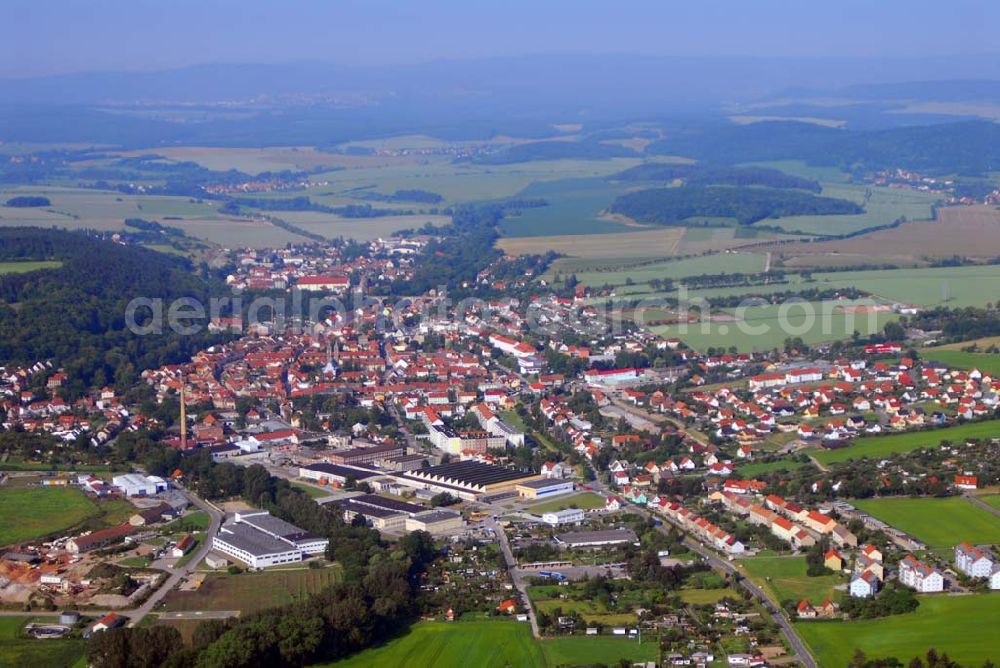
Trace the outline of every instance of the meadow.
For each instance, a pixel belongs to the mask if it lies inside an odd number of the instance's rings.
[[[62,263],[58,261],[17,261],[15,262],[0,262],[0,275],[22,273],[46,269],[51,269],[61,267]]]
[[[881,330],[887,322],[897,319],[895,314],[884,312],[865,314],[844,313],[838,308],[851,302],[807,302],[783,307],[771,304],[743,308],[739,313],[722,310],[715,311],[710,321],[652,326],[651,331],[663,337],[677,336],[694,349],[703,351],[710,347],[725,348],[735,347],[740,352],[760,352],[782,347],[786,339],[799,336],[808,345],[850,338],[855,330],[864,336]],[[691,308],[691,313],[697,315],[697,309]]]
[[[637,641],[611,637],[581,637],[535,640],[528,624],[509,621],[471,621],[467,622],[423,622],[412,627],[406,635],[394,639],[379,647],[373,648],[331,665],[337,668],[422,668],[426,666],[473,666],[485,668],[501,668],[507,666],[535,668],[588,664],[617,664],[622,657],[634,661],[656,660],[658,652],[656,642],[648,642],[640,645]]]
[[[532,513],[537,514],[556,511],[569,508],[578,508],[586,510],[598,508],[603,508],[605,504],[604,498],[598,494],[590,492],[583,493],[565,496],[529,506],[525,509]]]
[[[928,307],[941,305],[951,307],[982,306],[1000,292],[1000,265],[979,265],[973,266],[842,272],[813,274],[814,281],[809,287],[854,287],[873,294],[886,301],[907,303]]]
[[[804,556],[785,557],[781,556],[744,558],[737,562],[740,568],[761,587],[769,590],[777,601],[808,599],[816,605],[827,599],[836,600],[840,594],[833,588],[846,582],[846,576],[833,574],[811,577],[806,574],[807,566]]]
[[[684,235],[683,228],[676,228],[624,231],[611,234],[568,234],[552,236],[503,237],[495,244],[506,253],[516,255],[545,253],[550,250],[569,257],[556,260],[550,273],[573,271],[578,267],[605,266],[609,265],[619,267],[638,260],[654,260],[674,254]]]
[[[594,287],[603,285],[624,286],[629,282],[639,284],[646,283],[652,279],[679,279],[684,277],[708,274],[735,273],[759,273],[764,270],[766,259],[765,254],[753,253],[717,253],[687,258],[632,265],[625,263],[616,267],[612,265],[599,266],[589,269],[577,266],[573,268],[578,280],[585,285]],[[557,264],[550,272],[564,269]]]
[[[318,592],[338,579],[341,570],[336,566],[320,569],[302,568],[283,570],[271,570],[255,573],[244,573],[237,575],[211,573],[196,591],[173,590],[165,599],[165,608],[170,611],[237,610],[246,613],[270,607],[289,604],[297,600],[304,600],[309,594]]]
[[[996,420],[983,421],[961,424],[940,429],[928,430],[880,436],[870,436],[857,439],[849,447],[832,450],[819,449],[812,454],[821,464],[830,464],[866,457],[874,459],[900,453],[910,452],[917,449],[937,447],[944,441],[959,443],[967,439],[976,439],[996,437],[1000,428],[1000,421]]]
[[[32,539],[67,530],[87,520],[101,516],[101,508],[78,489],[65,487],[46,487],[14,488],[0,488],[0,546]]]
[[[761,474],[782,470],[793,471],[803,467],[812,465],[806,462],[799,462],[788,459],[783,459],[770,462],[754,462],[747,464],[737,466],[737,470],[744,479],[748,479]]]
[[[525,199],[541,198],[547,201],[547,206],[522,209],[518,215],[506,217],[500,226],[504,237],[518,237],[547,236],[565,234],[595,234],[627,231],[627,227],[621,223],[607,218],[601,214],[624,189],[621,185],[613,185],[603,178],[587,178],[583,179],[563,179],[533,183],[516,195]]]
[[[855,648],[861,648],[870,659],[895,656],[906,666],[912,657],[925,655],[929,648],[935,648],[939,655],[946,652],[952,660],[968,666],[979,665],[988,659],[996,659],[1000,654],[1000,638],[988,629],[1000,629],[1000,592],[982,595],[921,597],[919,609],[912,613],[879,619],[844,622],[796,622],[795,629],[809,647],[821,666],[847,666],[851,661]]]
[[[949,548],[963,541],[975,544],[990,544],[1000,542],[1000,518],[960,497],[944,498],[891,498],[856,500],[851,503],[867,513],[913,536],[931,548]]]
[[[970,369],[977,369],[982,372],[991,374],[995,377],[1000,375],[1000,354],[965,352],[958,350],[945,350],[933,348],[928,348],[921,352],[923,359],[944,363],[953,368]]]

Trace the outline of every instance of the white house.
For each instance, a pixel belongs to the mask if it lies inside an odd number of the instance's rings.
[[[564,510],[544,513],[541,517],[542,521],[553,526],[557,526],[565,524],[573,524],[582,522],[585,518],[585,512],[581,509],[566,509]]]
[[[942,592],[944,588],[944,578],[940,572],[916,559],[913,555],[909,555],[899,562],[899,579],[903,584],[913,588],[922,593],[929,593]]]
[[[879,581],[876,575],[868,570],[863,573],[855,574],[850,583],[849,592],[852,597],[866,598],[874,596],[878,588]]]
[[[955,561],[957,569],[971,577],[988,577],[992,574],[994,566],[994,562],[988,554],[982,550],[967,543],[962,543],[955,547]]]

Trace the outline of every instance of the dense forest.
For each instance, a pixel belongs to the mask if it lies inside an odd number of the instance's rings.
[[[18,196],[7,199],[3,206],[15,208],[25,208],[51,206],[51,202],[48,198],[40,196]]]
[[[682,178],[687,185],[703,185],[760,186],[775,188],[800,189],[820,193],[822,188],[817,181],[794,176],[776,169],[761,167],[735,167],[713,166],[679,163],[654,163],[638,165],[611,176],[610,180],[643,182],[648,181],[670,182]]]
[[[132,384],[143,369],[187,360],[193,353],[218,341],[218,336],[205,332],[183,337],[165,326],[163,333],[140,336],[128,331],[125,318],[126,307],[134,297],[161,298],[167,303],[180,297],[192,297],[207,305],[209,296],[226,290],[220,282],[195,275],[185,260],[142,248],[101,241],[82,233],[30,228],[0,228],[0,261],[61,260],[60,268],[0,276],[0,363],[32,364],[46,360],[65,367],[70,377],[70,394],[77,394],[89,387],[113,382],[122,387]]]
[[[797,215],[857,214],[865,212],[859,204],[845,200],[818,196],[795,190],[747,187],[703,186],[688,186],[679,188],[650,189],[625,194],[615,199],[610,208],[611,212],[623,215],[638,221],[663,225],[680,225],[691,218],[731,218],[741,225],[747,225],[769,218]]]

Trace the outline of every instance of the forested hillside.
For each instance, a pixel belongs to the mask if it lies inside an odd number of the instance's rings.
[[[194,274],[187,261],[134,246],[124,246],[93,238],[81,233],[29,228],[0,228],[0,261],[39,260],[61,260],[60,268],[0,276],[0,364],[29,364],[46,360],[67,368],[72,393],[111,382],[123,386],[135,381],[142,369],[189,359],[190,355],[214,342],[217,337],[203,330],[191,336],[180,336],[165,326],[164,333],[138,336],[127,329],[125,315],[127,305],[135,297],[161,298],[166,303],[181,297],[194,297],[207,306],[210,295],[225,289],[221,283]]]
[[[845,200],[818,196],[794,190],[748,187],[704,186],[686,186],[675,188],[651,189],[628,193],[617,198],[610,207],[610,211],[643,222],[664,225],[678,225],[691,218],[731,218],[741,225],[747,225],[769,218],[797,215],[856,214],[865,212],[859,204]]]

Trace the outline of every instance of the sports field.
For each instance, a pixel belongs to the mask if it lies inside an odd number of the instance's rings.
[[[931,548],[949,548],[963,541],[975,544],[991,544],[1000,542],[1000,518],[960,497],[940,498],[915,498],[895,497],[891,498],[856,500],[851,502],[861,510],[913,536]]]
[[[941,429],[877,436],[864,437],[856,440],[849,447],[833,450],[817,450],[812,454],[820,463],[829,464],[865,457],[872,458],[885,457],[894,454],[908,452],[921,448],[936,447],[944,441],[959,443],[967,439],[995,438],[1000,436],[1000,419],[962,424]]]
[[[778,603],[790,599],[797,601],[805,598],[817,604],[826,599],[835,599],[838,594],[833,587],[846,583],[846,576],[833,574],[811,577],[806,574],[807,566],[804,556],[785,557],[783,556],[745,558],[735,563],[756,583],[763,588],[769,589]]]
[[[1000,653],[1000,637],[992,631],[1000,627],[1000,593],[963,596],[942,596],[922,597],[919,608],[912,613],[879,619],[844,622],[795,622],[796,630],[809,647],[821,666],[848,666],[856,648],[861,648],[870,659],[895,656],[906,666],[915,655],[924,656],[929,648],[934,647],[939,655],[946,652],[952,660],[966,666],[979,666],[988,659],[996,660]]]
[[[537,514],[556,511],[569,508],[579,508],[585,510],[605,507],[605,501],[603,497],[595,493],[589,492],[564,496],[529,506],[525,509],[532,513]]]
[[[655,660],[658,652],[656,642],[646,642],[640,645],[637,641],[611,637],[576,637],[537,641],[533,638],[528,624],[509,621],[477,621],[473,622],[424,622],[416,625],[405,635],[376,648],[367,650],[348,659],[332,664],[338,668],[423,668],[429,666],[463,666],[489,668],[515,667],[522,668],[541,668],[571,665],[616,664],[624,657],[632,661]]]
[[[244,573],[237,575],[211,573],[196,591],[173,591],[165,598],[165,608],[170,611],[227,610],[239,610],[245,613],[270,607],[288,604],[321,590],[339,577],[340,570],[337,566],[321,569],[299,568],[292,570],[271,570],[255,573]]]
[[[14,488],[0,488],[0,546],[43,536],[71,528],[89,518],[98,516],[101,512],[97,504],[89,499],[79,489],[64,487],[46,487]]]

